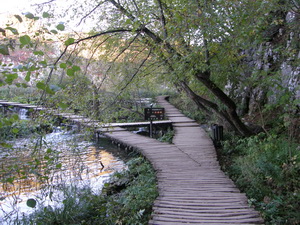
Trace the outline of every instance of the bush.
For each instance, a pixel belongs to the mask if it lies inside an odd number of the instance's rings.
[[[28,136],[32,134],[37,133],[42,134],[52,132],[52,128],[51,121],[43,120],[45,121],[36,122],[32,120],[19,120],[19,118],[17,114],[7,115],[5,117],[0,114],[0,142],[3,142],[17,138]]]
[[[300,199],[300,181],[299,177],[300,171],[300,153],[296,143],[291,143],[284,136],[268,135],[262,133],[252,137],[242,139],[232,138],[224,142],[224,146],[221,155],[222,168],[229,173],[231,177],[236,183],[240,189],[246,193],[250,199],[250,203],[254,204],[261,212],[267,223],[272,224],[300,224],[300,214],[299,216],[300,207],[299,203]]]
[[[50,207],[46,207],[35,213],[28,218],[24,218],[21,222],[23,224],[102,224],[148,224],[152,211],[152,204],[158,194],[156,186],[155,174],[149,162],[140,157],[129,160],[128,164],[128,170],[119,173],[115,173],[110,183],[105,184],[101,195],[96,195],[88,188],[71,188],[65,189],[64,194],[63,206],[55,208]]]

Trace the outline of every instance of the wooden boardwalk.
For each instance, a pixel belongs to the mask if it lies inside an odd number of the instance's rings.
[[[258,212],[247,205],[247,197],[238,190],[230,179],[221,171],[217,158],[215,149],[211,140],[202,128],[194,121],[186,117],[177,109],[165,100],[165,97],[158,97],[158,103],[165,108],[166,115],[172,123],[175,131],[175,136],[172,144],[163,143],[156,140],[135,134],[120,127],[101,129],[96,127],[99,131],[112,140],[126,147],[135,149],[143,154],[152,164],[156,172],[159,192],[159,196],[154,203],[153,208],[153,214],[149,224],[165,225],[196,224],[264,224]],[[87,118],[77,117],[78,121],[88,124]],[[95,122],[90,125],[95,127]]]
[[[119,131],[121,126],[122,127],[142,127],[149,126],[150,122],[149,121],[143,122],[138,122],[116,123],[104,123],[100,121],[96,120],[93,120],[80,115],[76,115],[72,113],[63,113],[58,111],[60,110],[55,110],[51,108],[47,108],[30,104],[26,104],[15,102],[11,102],[4,100],[0,100],[0,105],[2,105],[5,107],[14,107],[23,108],[34,111],[43,111],[48,113],[54,116],[59,117],[72,123],[77,123],[83,126],[95,128],[95,132],[114,131]],[[159,121],[153,121],[154,126],[155,125],[171,125],[173,121],[169,120],[163,120]]]
[[[165,225],[188,224],[264,224],[258,212],[247,205],[247,197],[238,190],[233,183],[220,169],[214,145],[203,129],[194,121],[186,117],[177,109],[165,100],[165,97],[159,97],[158,102],[165,110],[168,117],[172,122],[175,131],[174,144],[167,144],[145,137],[139,136],[125,130],[116,132],[109,132],[104,134],[108,137],[125,146],[129,146],[134,148],[141,152],[152,164],[157,173],[159,196],[154,203],[152,219],[148,223],[150,224]]]

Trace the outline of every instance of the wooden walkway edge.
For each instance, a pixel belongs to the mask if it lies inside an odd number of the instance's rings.
[[[263,221],[258,212],[249,206],[247,202],[247,197],[238,190],[234,184],[220,169],[215,149],[211,140],[202,128],[194,121],[186,117],[177,109],[164,99],[166,98],[161,96],[157,98],[159,105],[165,108],[166,115],[172,122],[175,132],[175,136],[173,139],[173,144],[162,143],[156,140],[134,134],[125,130],[116,132],[109,132],[103,133],[109,138],[125,146],[132,147],[142,153],[152,164],[156,172],[159,192],[159,196],[154,203],[153,208],[153,214],[149,224],[165,225],[196,224],[263,224]]]
[[[247,202],[247,197],[239,191],[231,180],[221,171],[214,146],[211,140],[202,128],[193,120],[184,116],[181,112],[168,102],[163,95],[156,99],[160,105],[165,108],[166,115],[169,119],[168,123],[172,122],[175,133],[172,144],[163,143],[153,139],[135,134],[120,127],[110,128],[101,128],[101,125],[90,121],[86,118],[78,117],[70,115],[63,115],[65,117],[91,127],[95,128],[95,132],[100,132],[110,139],[126,147],[135,149],[144,155],[152,164],[156,172],[158,184],[159,196],[155,201],[153,207],[153,213],[149,224],[162,225],[207,224],[263,224],[264,222],[257,211],[250,207]],[[13,105],[13,103],[0,100],[0,104]]]

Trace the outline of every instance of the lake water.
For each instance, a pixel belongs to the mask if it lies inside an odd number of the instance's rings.
[[[90,186],[95,193],[100,193],[104,184],[114,172],[126,169],[125,161],[127,155],[103,137],[96,142],[86,141],[87,139],[84,134],[72,133],[72,131],[65,131],[58,128],[54,132],[43,137],[37,137],[29,139],[18,139],[11,143],[14,147],[11,149],[0,148],[0,179],[5,182],[0,183],[0,224],[11,224],[15,218],[32,213],[35,209],[28,207],[26,203],[28,199],[34,199],[37,203],[36,208],[50,206],[60,207],[64,198],[63,192],[68,188],[76,186],[80,188]]]

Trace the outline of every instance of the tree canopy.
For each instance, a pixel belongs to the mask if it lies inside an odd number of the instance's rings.
[[[283,70],[283,66],[288,67],[293,77],[299,74],[299,2],[295,0],[251,0],[233,1],[219,0],[215,1],[199,0],[131,0],[67,1],[65,5],[58,8],[58,1],[53,0],[36,5],[37,11],[25,14],[25,18],[15,15],[16,22],[32,24],[29,30],[22,34],[11,24],[1,28],[3,39],[0,46],[0,53],[7,57],[12,55],[11,51],[17,48],[31,50],[33,55],[25,59],[22,67],[12,69],[2,60],[1,68],[3,76],[2,85],[11,84],[18,78],[17,72],[26,73],[24,85],[32,79],[32,74],[40,74],[42,69],[46,78],[35,85],[46,93],[53,95],[56,89],[49,85],[56,76],[65,76],[73,77],[78,73],[88,76],[92,81],[96,93],[110,83],[111,91],[121,93],[129,87],[142,86],[146,87],[151,83],[162,84],[160,88],[172,87],[188,96],[208,115],[215,114],[238,133],[244,136],[252,135],[253,131],[241,120],[250,110],[250,102],[257,102],[257,108],[253,107],[253,112],[263,104],[269,103],[272,96],[276,99],[271,108],[284,103],[288,105],[289,111],[296,110],[299,104],[296,99],[299,92],[297,81],[284,83]],[[84,27],[84,32],[78,30],[77,27]]]

